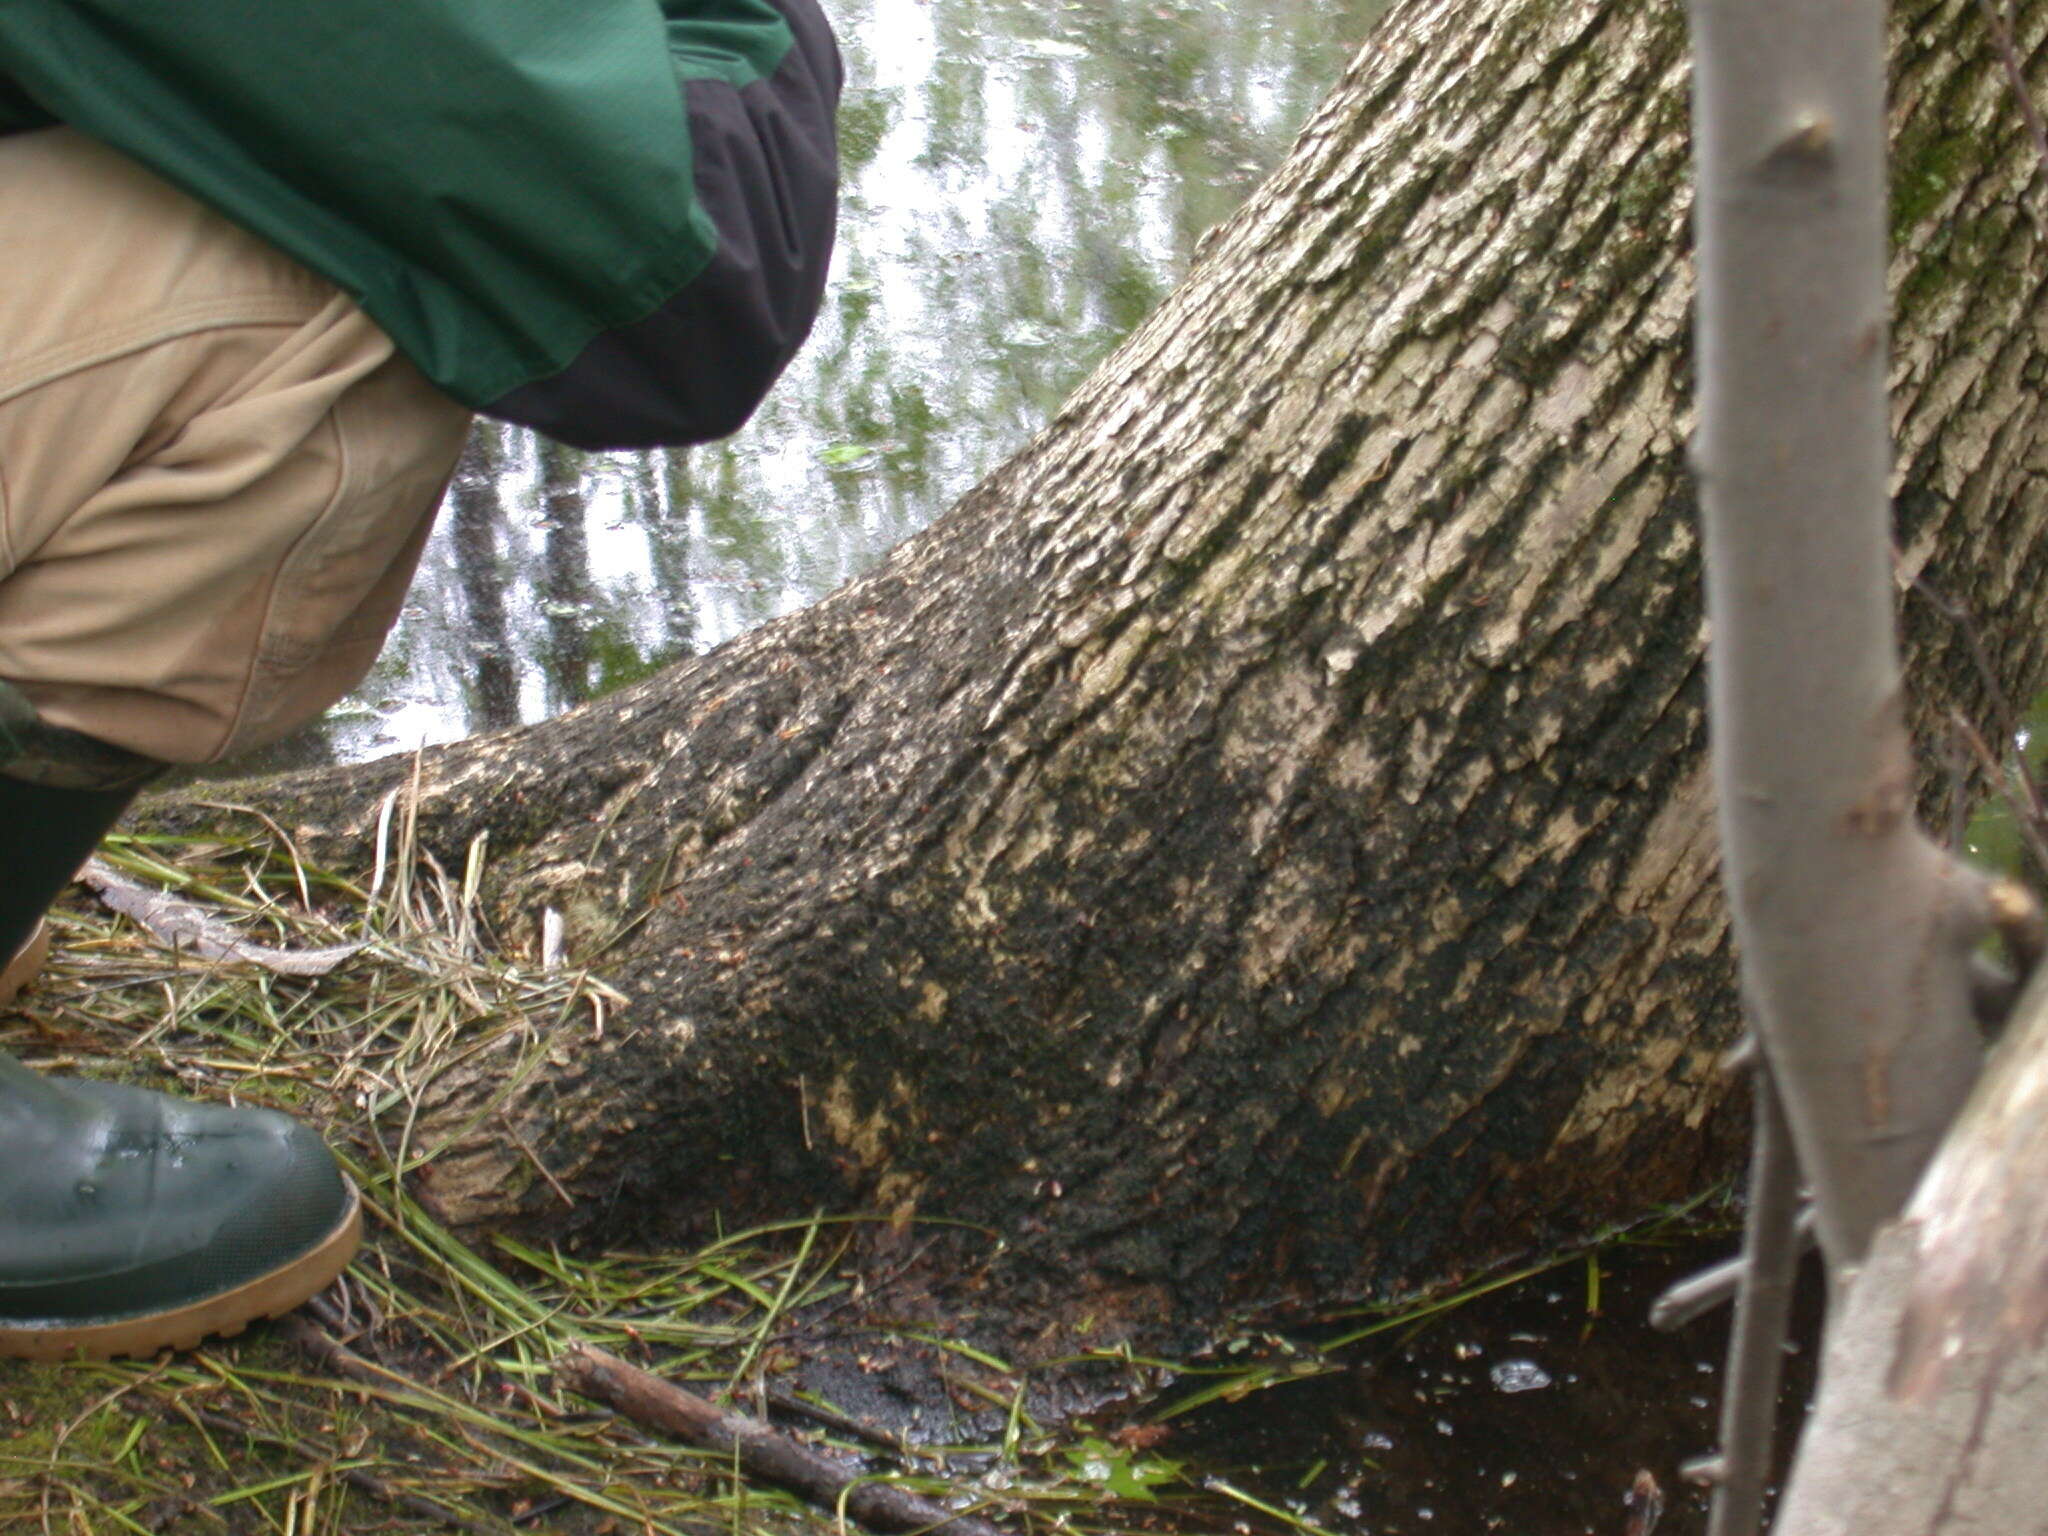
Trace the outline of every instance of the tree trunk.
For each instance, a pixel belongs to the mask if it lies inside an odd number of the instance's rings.
[[[464,660],[470,718],[496,730],[519,722],[518,685],[504,593],[505,569],[497,538],[503,519],[501,430],[494,424],[473,431],[448,492],[447,511],[452,520],[457,583],[465,609],[462,632],[469,639]]]
[[[1831,1320],[1820,1391],[1776,1530],[1780,1536],[1970,1536],[1979,1532],[2040,1530],[2048,1497],[2048,1459],[2041,1455],[2040,1425],[2048,1404],[2048,1364],[2041,1349],[2048,1269],[2048,1205],[2042,1194],[2048,1144],[2048,976],[2036,975],[2003,1041],[1902,1216],[1878,1232],[1866,1263],[1847,1277],[1840,1316]]]
[[[1718,1059],[1736,1020],[1702,749],[1701,612],[1687,441],[1688,168],[1681,15],[1620,0],[1412,0],[1385,21],[1277,173],[1207,244],[1186,282],[1031,444],[928,531],[818,605],[552,723],[428,753],[420,770],[420,836],[446,862],[489,829],[500,934],[527,943],[548,904],[631,1007],[597,1042],[567,1033],[537,1076],[511,1083],[512,1052],[450,1067],[429,1090],[417,1145],[440,1145],[429,1187],[457,1219],[621,1230],[656,1219],[858,1208],[983,1224],[1061,1284],[1103,1333],[1235,1305],[1317,1300],[1419,1284],[1699,1189],[1736,1151]],[[2039,447],[2035,243],[2015,201],[2034,164],[1967,2],[1897,5],[1900,536],[1906,560],[1973,608],[2006,688],[2039,676],[2044,640],[2027,606],[2048,542],[2030,470]],[[408,760],[242,788],[329,856],[364,862],[380,797],[410,780]],[[1916,720],[1980,699],[1963,641],[1909,609]],[[505,1122],[579,1200],[566,1216]],[[2048,3],[2029,3],[2022,25],[2038,41]]]

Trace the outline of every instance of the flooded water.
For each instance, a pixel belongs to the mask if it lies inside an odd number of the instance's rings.
[[[1647,1325],[1649,1303],[1670,1283],[1732,1251],[1733,1237],[1667,1246],[1622,1244],[1355,1346],[1343,1354],[1349,1369],[1203,1408],[1181,1420],[1158,1451],[1253,1495],[1303,1524],[1337,1536],[1444,1536],[1503,1531],[1519,1536],[1626,1536],[1633,1528],[1626,1499],[1647,1473],[1662,1498],[1657,1536],[1696,1536],[1706,1530],[1708,1495],[1680,1477],[1681,1464],[1714,1448],[1729,1314],[1725,1308],[1670,1335]],[[1813,1383],[1821,1297],[1817,1262],[1810,1260],[1802,1282],[1779,1404],[1778,1465],[1781,1477]]]
[[[582,456],[494,426],[478,431],[400,627],[364,689],[261,766],[358,758],[539,718],[816,599],[929,521],[1047,420],[1066,393],[1155,305],[1185,269],[1197,240],[1274,164],[1366,34],[1386,0],[831,0],[850,74],[842,115],[845,211],[829,297],[810,344],[748,429],[728,443],[671,453]]]

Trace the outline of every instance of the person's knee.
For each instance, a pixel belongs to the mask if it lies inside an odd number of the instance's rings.
[[[13,685],[0,678],[0,778],[59,789],[134,793],[171,765],[44,720],[28,697]]]

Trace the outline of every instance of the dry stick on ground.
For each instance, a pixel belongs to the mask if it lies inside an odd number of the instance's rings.
[[[375,1364],[329,1335],[313,1322],[296,1315],[288,1315],[277,1322],[276,1331],[319,1363],[345,1377],[369,1385],[384,1387],[395,1386],[418,1388],[418,1384],[399,1373]]]
[[[841,1511],[871,1529],[890,1532],[931,1532],[935,1536],[1000,1536],[996,1527],[974,1516],[958,1515],[926,1499],[891,1486],[862,1482],[834,1463],[755,1420],[731,1412],[602,1351],[579,1344],[555,1362],[556,1379],[564,1388],[603,1402],[636,1421],[736,1459],[743,1471],[789,1490],[828,1510]]]
[[[901,1461],[909,1462],[914,1454],[902,1438],[887,1431],[864,1423],[827,1406],[810,1402],[781,1387],[771,1385],[766,1388],[766,1400],[774,1408],[789,1415],[805,1417],[820,1425],[887,1452]]]

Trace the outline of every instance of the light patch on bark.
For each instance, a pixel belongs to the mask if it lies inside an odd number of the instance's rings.
[[[1585,1141],[1602,1148],[1628,1136],[1630,1117],[1646,1108],[1669,1110],[1677,1118],[1684,1119],[1697,1086],[1686,1073],[1675,1070],[1687,1051],[1682,1040],[1666,1037],[1652,1040],[1638,1057],[1619,1063],[1610,1071],[1588,1081],[1557,1136],[1556,1145],[1561,1148]]]
[[[859,1110],[850,1076],[843,1074],[832,1080],[819,1104],[821,1117],[832,1139],[847,1151],[868,1171],[881,1171],[893,1162],[891,1113],[887,1107],[879,1105],[863,1116]]]

